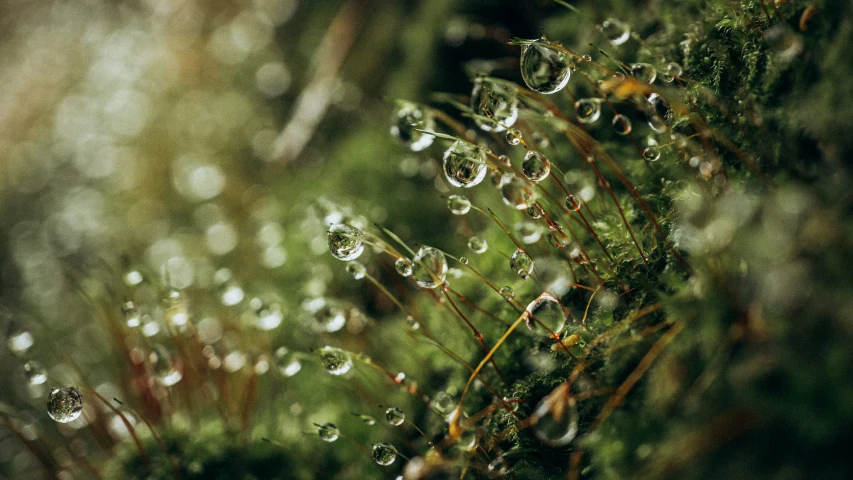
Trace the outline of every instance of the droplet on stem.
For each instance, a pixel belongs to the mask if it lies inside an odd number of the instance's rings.
[[[354,260],[362,254],[364,249],[363,239],[365,235],[358,229],[349,225],[343,224],[335,224],[330,227],[327,234],[329,248],[332,255],[341,260],[346,261]]]
[[[83,396],[77,388],[72,386],[67,387],[53,388],[48,395],[47,410],[50,417],[54,420],[60,423],[68,423],[74,421],[81,415],[83,407]]]
[[[546,40],[542,39],[528,44],[522,48],[520,64],[522,77],[527,87],[536,92],[544,94],[553,94],[564,88],[570,79],[571,73],[571,62],[569,56],[563,51]]]

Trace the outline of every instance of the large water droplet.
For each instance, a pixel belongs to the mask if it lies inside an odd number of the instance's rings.
[[[83,407],[83,397],[77,387],[70,387],[53,388],[49,394],[47,404],[47,410],[50,417],[54,420],[60,423],[68,423],[74,421],[81,415]]]
[[[510,266],[513,272],[523,279],[527,279],[533,271],[534,267],[534,263],[531,257],[524,251],[518,248],[511,257],[510,262]]]
[[[484,253],[488,249],[488,245],[487,241],[477,236],[472,236],[468,241],[468,247],[473,251],[478,254]]]
[[[628,25],[620,20],[613,18],[608,18],[601,24],[601,31],[612,45],[617,46],[624,44],[628,39],[630,35],[630,29]]]
[[[636,63],[631,65],[631,74],[638,82],[652,84],[657,77],[656,69],[652,65],[645,63]]]
[[[364,236],[362,232],[356,228],[345,224],[335,224],[330,227],[327,234],[330,252],[337,258],[344,261],[350,261],[359,257],[362,253],[364,249],[363,240]]]
[[[434,140],[434,136],[417,131],[415,129],[431,131],[435,131],[435,124],[433,115],[431,111],[408,102],[402,102],[400,106],[395,112],[392,120],[391,133],[414,152],[421,151],[430,146]]]
[[[395,269],[401,276],[406,277],[412,275],[413,270],[413,266],[411,261],[403,257],[399,257],[395,262]]]
[[[380,465],[385,466],[391,465],[396,460],[397,452],[394,446],[385,442],[373,445],[372,450],[372,455],[375,462]]]
[[[497,124],[480,120],[475,118],[475,122],[482,130],[500,132],[513,125],[518,117],[518,101],[516,92],[508,87],[493,81],[481,77],[475,80],[471,95],[470,106],[474,113],[481,114],[494,120]]]
[[[552,333],[558,333],[564,328],[567,318],[567,313],[565,309],[555,297],[547,293],[543,293],[526,307],[525,314],[525,321],[528,328],[532,332],[548,336]]]
[[[632,128],[630,119],[620,114],[616,114],[612,121],[612,125],[616,133],[620,135],[627,135],[631,132],[631,128]]]
[[[571,76],[571,62],[569,56],[563,51],[543,39],[524,46],[522,50],[520,64],[522,77],[526,85],[533,91],[544,94],[553,94],[564,88]]]
[[[652,145],[648,147],[643,150],[642,154],[644,158],[648,161],[652,162],[656,161],[660,158],[661,154],[660,147]]]
[[[413,276],[419,286],[426,288],[436,288],[445,281],[448,269],[446,258],[442,252],[432,247],[421,247],[413,260]]]
[[[557,447],[568,445],[575,437],[578,430],[578,420],[575,400],[568,395],[568,387],[564,383],[556,389],[539,403],[532,417],[537,419],[534,428],[534,433],[538,439],[548,446]]]
[[[551,167],[549,159],[545,155],[540,152],[534,151],[528,151],[524,158],[522,165],[522,171],[528,179],[534,182],[538,182],[544,179],[549,175]]]
[[[467,214],[471,207],[471,202],[466,196],[462,195],[450,195],[447,200],[447,205],[451,213],[455,215],[463,215]]]
[[[509,128],[506,133],[506,140],[508,144],[514,146],[520,144],[522,139],[522,135],[520,131],[514,128]]]
[[[36,361],[29,361],[24,364],[24,372],[28,380],[31,385],[39,385],[44,384],[47,380],[47,374],[45,369],[42,364]]]
[[[451,147],[446,150],[443,157],[443,171],[449,183],[454,186],[468,188],[478,185],[485,177],[487,172],[486,155],[482,149],[468,143],[460,141],[456,141]]]
[[[386,410],[385,415],[386,420],[390,425],[394,426],[398,426],[402,424],[405,420],[405,413],[400,409],[396,407],[391,407]]]
[[[340,434],[339,430],[337,426],[331,423],[326,423],[319,426],[318,429],[318,433],[320,437],[323,441],[331,443],[335,441],[339,438]]]
[[[515,175],[511,175],[511,178],[501,186],[501,192],[504,203],[518,210],[525,210],[536,201],[537,196],[530,185],[523,179]]]
[[[330,373],[334,375],[342,375],[346,373],[352,368],[353,364],[352,358],[348,352],[337,348],[327,346],[322,348],[318,349],[321,361],[325,369]]]
[[[588,99],[579,99],[575,104],[575,108],[580,122],[586,124],[591,124],[595,122],[600,118],[601,110],[601,99],[586,98]]]

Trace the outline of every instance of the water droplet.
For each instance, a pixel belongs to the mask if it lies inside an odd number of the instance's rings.
[[[399,257],[395,262],[395,268],[398,273],[403,277],[407,277],[411,275],[413,270],[413,266],[411,261],[404,257]]]
[[[350,261],[346,266],[346,271],[356,280],[360,280],[364,278],[366,274],[366,269],[364,265],[359,262],[355,261]]]
[[[567,318],[567,313],[565,309],[555,297],[547,293],[543,293],[526,307],[525,314],[525,321],[527,326],[530,331],[548,336],[552,333],[558,333],[564,328]]]
[[[577,201],[573,195],[568,195],[570,196],[567,196],[565,204],[568,209],[576,211],[580,210],[581,206],[580,202]]]
[[[405,320],[408,327],[413,330],[418,330],[420,327],[420,325],[415,318],[410,315],[408,315]]]
[[[325,369],[330,373],[334,375],[342,375],[346,373],[352,368],[353,364],[352,358],[348,352],[337,348],[327,346],[322,348],[318,349],[321,361]]]
[[[23,366],[25,375],[31,385],[39,385],[44,384],[47,380],[47,374],[45,369],[42,364],[36,361],[28,361]]]
[[[534,263],[531,257],[526,252],[521,249],[517,249],[513,254],[510,260],[510,266],[513,272],[523,279],[527,279],[533,271],[534,267]]]
[[[329,248],[332,255],[341,260],[346,261],[354,260],[360,256],[364,249],[363,241],[364,237],[363,233],[356,228],[345,224],[335,224],[330,227],[327,234]]]
[[[436,288],[445,281],[448,269],[446,258],[442,252],[432,247],[421,247],[413,260],[413,276],[419,286],[426,288]]]
[[[385,442],[373,445],[372,450],[372,455],[375,462],[380,465],[385,466],[391,465],[396,460],[397,452],[394,446]]]
[[[151,364],[151,370],[161,383],[165,386],[172,386],[178,383],[182,378],[182,373],[175,367],[175,363],[172,358],[167,348],[162,345],[154,344],[151,352],[149,356],[149,360]]]
[[[430,146],[434,140],[434,136],[417,131],[416,129],[422,130],[435,131],[435,124],[432,112],[428,109],[422,108],[415,104],[407,102],[402,102],[401,106],[395,112],[392,120],[391,133],[412,150],[416,152],[421,151]]]
[[[533,205],[529,206],[526,211],[529,217],[533,219],[537,219],[541,218],[542,215],[539,207],[535,204]]]
[[[590,55],[586,54],[584,55],[582,55],[582,59],[586,61],[592,61],[592,57]]]
[[[663,78],[667,82],[673,82],[675,78],[677,78],[681,76],[683,72],[683,69],[680,64],[673,62],[666,65],[666,71]]]
[[[133,328],[138,327],[140,324],[141,315],[139,310],[136,306],[132,301],[127,301],[122,304],[121,309],[124,320],[127,326]]]
[[[69,386],[70,387],[52,388],[49,394],[47,404],[47,410],[50,417],[57,422],[62,423],[68,423],[74,421],[81,415],[83,407],[83,396],[77,388]]]
[[[630,36],[630,29],[628,25],[620,20],[613,18],[608,18],[601,24],[601,31],[612,45],[617,46],[624,44]]]
[[[276,367],[280,372],[280,373],[286,377],[291,377],[297,374],[301,370],[302,366],[301,361],[285,347],[281,347],[276,350],[274,357],[274,363]]]
[[[595,122],[599,119],[601,112],[601,99],[587,98],[589,99],[580,99],[575,104],[575,108],[580,122],[586,124],[591,124]]]
[[[444,391],[439,391],[435,395],[430,404],[434,410],[438,413],[442,415],[447,415],[456,407],[456,403],[452,396]]]
[[[670,115],[670,108],[666,101],[656,93],[652,93],[648,98],[644,110],[649,127],[657,133],[663,133],[667,128],[666,120],[668,115]]]
[[[657,77],[656,69],[652,65],[645,63],[636,63],[631,65],[631,74],[638,82],[652,84]]]
[[[339,438],[340,434],[339,430],[337,426],[331,423],[326,423],[319,426],[318,429],[318,433],[320,437],[323,441],[331,443],[335,441]]]
[[[660,158],[661,154],[660,147],[656,146],[650,146],[643,150],[642,154],[644,158],[648,161],[652,162],[656,161]]]
[[[467,257],[463,257],[465,256],[459,258],[460,263],[464,264],[462,265],[467,265],[469,262],[467,258]]]
[[[477,236],[471,236],[468,241],[468,247],[477,254],[481,254],[488,250],[488,245],[487,241]]]
[[[386,410],[385,415],[386,420],[390,425],[394,426],[398,426],[402,424],[405,420],[405,413],[400,409],[396,407],[391,407]]]
[[[612,125],[617,134],[622,135],[628,135],[631,131],[631,124],[630,119],[620,114],[616,114],[612,121]]]
[[[537,223],[525,220],[515,224],[514,228],[515,232],[524,244],[532,244],[536,242],[541,238],[542,228]]]
[[[506,140],[508,144],[514,146],[520,144],[522,137],[522,135],[520,131],[514,128],[509,128],[506,133]]]
[[[763,37],[770,50],[774,53],[776,58],[784,62],[790,61],[797,57],[802,51],[803,47],[803,43],[800,35],[796,33],[789,27],[783,24],[777,24],[765,31]]]
[[[470,210],[471,206],[471,202],[466,196],[462,195],[450,195],[447,200],[447,205],[451,213],[455,215],[465,215]]]
[[[34,338],[30,331],[25,329],[21,329],[10,334],[7,340],[8,346],[11,351],[17,353],[25,353],[34,343]]]
[[[505,286],[500,289],[500,293],[502,297],[506,299],[510,299],[514,297],[515,293],[511,286]]]
[[[486,153],[481,149],[468,143],[460,141],[456,141],[444,154],[443,159],[443,169],[445,176],[450,184],[457,187],[469,188],[477,185],[482,182],[488,170],[486,162]]]
[[[470,107],[476,114],[481,114],[494,120],[498,124],[474,118],[475,122],[482,130],[487,131],[501,132],[515,124],[518,117],[518,101],[516,92],[508,87],[485,78],[480,77],[475,80],[471,95]]]
[[[135,286],[139,284],[143,281],[143,276],[141,272],[135,269],[131,269],[125,273],[124,278],[125,283],[129,286]]]
[[[511,160],[509,156],[505,155],[501,155],[497,158],[506,166],[511,168]],[[500,177],[502,182],[503,177]],[[496,185],[500,187],[500,184]]]
[[[540,40],[524,46],[522,50],[520,64],[522,77],[526,85],[533,91],[544,94],[553,94],[564,88],[570,79],[571,73],[571,62],[567,54],[555,46],[544,40]]]
[[[578,420],[575,400],[568,395],[568,388],[566,384],[562,384],[538,404],[532,416],[537,419],[533,429],[535,436],[546,445],[554,447],[560,447],[569,444],[576,436],[578,429]]]
[[[528,151],[524,158],[522,165],[522,171],[528,179],[534,182],[538,182],[544,179],[549,175],[551,167],[549,159],[545,155],[540,152],[534,151]]]
[[[280,304],[273,299],[262,300],[261,298],[253,298],[249,306],[254,310],[255,324],[259,329],[266,331],[272,330],[279,326],[283,320],[283,313]]]
[[[515,175],[511,175],[510,179],[502,185],[501,192],[504,203],[518,210],[526,210],[531,204],[535,202],[537,197],[535,193],[526,181],[522,178]]]
[[[222,292],[220,296],[220,299],[223,305],[228,306],[233,306],[239,304],[245,297],[245,293],[241,287],[237,284],[232,282],[227,282],[222,288]]]
[[[367,425],[371,425],[369,426],[375,425],[376,421],[374,417],[369,415],[364,414],[360,414],[353,412],[353,415],[357,416],[361,420]]]

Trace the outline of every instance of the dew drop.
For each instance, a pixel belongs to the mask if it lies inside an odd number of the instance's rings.
[[[681,76],[683,72],[683,69],[680,64],[673,62],[667,64],[665,73],[663,79],[668,83],[672,82],[677,78]]]
[[[281,374],[286,377],[291,377],[297,374],[301,370],[302,366],[301,361],[285,347],[281,347],[276,350],[274,357],[274,364]]]
[[[52,388],[48,396],[47,410],[50,417],[57,422],[62,423],[68,423],[74,421],[81,415],[83,407],[83,396],[77,388],[69,386],[70,387]]]
[[[468,213],[471,207],[471,202],[466,196],[462,195],[450,195],[447,200],[447,204],[448,208],[452,214],[457,215],[464,215]]]
[[[343,224],[335,224],[330,227],[327,233],[329,249],[333,256],[341,260],[346,261],[354,260],[360,256],[364,249],[363,241],[364,237],[363,233],[358,229],[349,225]]]
[[[23,367],[25,375],[31,385],[39,385],[44,384],[47,380],[47,374],[45,369],[42,364],[36,361],[27,361]]]
[[[552,447],[560,447],[569,444],[576,436],[578,429],[578,420],[575,400],[568,396],[567,387],[563,384],[542,400],[533,413],[533,417],[537,419],[533,429],[536,437],[545,444]]]
[[[318,429],[318,433],[320,437],[323,441],[331,443],[335,441],[339,438],[340,434],[339,430],[337,426],[331,423],[326,423],[319,426]]]
[[[385,415],[386,420],[390,425],[394,426],[398,426],[402,424],[405,420],[405,413],[400,409],[396,407],[391,407],[386,410]]]
[[[526,252],[521,249],[517,249],[510,258],[510,266],[513,272],[523,279],[527,279],[534,269],[534,263],[531,257]]]
[[[337,348],[327,346],[322,348],[318,349],[321,361],[324,367],[330,374],[337,375],[342,375],[346,373],[352,368],[353,364],[351,356],[348,352]]]
[[[488,170],[486,162],[486,153],[481,149],[468,143],[460,141],[456,141],[452,146],[445,151],[443,158],[443,171],[449,183],[454,186],[468,188],[478,185],[485,177]]]
[[[133,328],[140,326],[141,315],[139,310],[137,306],[131,301],[127,301],[122,304],[121,309],[123,318],[127,326]]]
[[[528,179],[534,182],[539,182],[547,177],[550,173],[551,166],[548,158],[540,152],[534,151],[528,151],[524,158],[522,165],[522,171]]]
[[[442,252],[432,247],[423,247],[419,249],[413,261],[413,276],[419,286],[432,289],[436,288],[444,282],[446,278],[448,269],[446,258]]]
[[[360,280],[364,278],[366,274],[366,269],[364,265],[359,262],[355,261],[351,261],[346,265],[346,269],[347,273],[351,275],[355,280]]]
[[[477,254],[481,254],[487,251],[488,247],[487,241],[477,236],[471,236],[468,241],[468,247]]]
[[[139,270],[131,269],[125,273],[124,278],[125,283],[129,286],[135,286],[141,283],[144,279],[142,274]]]
[[[510,299],[514,297],[515,293],[512,287],[507,286],[503,286],[499,291],[502,297],[506,299]]]
[[[542,228],[537,224],[533,222],[525,220],[526,221],[521,221],[515,224],[514,228],[515,232],[524,244],[532,244],[536,242],[541,238]]]
[[[515,175],[511,175],[510,179],[501,186],[501,192],[504,203],[518,210],[525,210],[536,201],[537,197],[535,193],[524,179]]]
[[[620,135],[628,135],[631,131],[631,124],[630,119],[620,114],[616,114],[612,121],[612,125],[616,133]]]
[[[388,443],[382,443],[374,444],[372,448],[372,455],[375,462],[380,465],[385,466],[393,464],[397,456],[397,452],[394,446]]]
[[[586,99],[580,99],[575,104],[575,108],[580,122],[586,124],[591,124],[595,122],[599,119],[601,112],[601,99],[593,99],[590,98]]]
[[[631,65],[631,74],[638,82],[652,84],[657,77],[656,69],[651,65],[647,63],[636,63]]]
[[[464,256],[459,258],[460,263],[464,264],[462,265],[466,265],[469,263],[468,258]]]
[[[624,44],[630,36],[630,29],[628,25],[620,20],[613,18],[608,18],[601,24],[601,31],[612,45],[617,46]]]
[[[580,202],[577,201],[573,195],[568,195],[570,196],[567,196],[565,204],[568,209],[576,211],[580,210],[581,206]]]
[[[666,119],[669,114],[670,116],[670,108],[664,99],[654,92],[648,98],[644,110],[649,127],[657,133],[663,133],[667,128]]]
[[[529,217],[533,219],[537,219],[541,218],[542,215],[540,209],[536,204],[529,206],[526,211]]]
[[[497,158],[506,166],[511,168],[511,160],[509,156],[505,155],[501,155]]]
[[[175,364],[167,348],[159,344],[152,345],[152,350],[149,356],[152,371],[163,386],[172,386],[178,383],[182,378],[182,374],[175,366]]]
[[[34,338],[30,331],[25,329],[17,330],[10,334],[7,340],[8,346],[11,351],[17,353],[25,353],[34,343]]]
[[[424,150],[432,144],[434,140],[434,136],[415,130],[417,129],[431,131],[435,131],[435,123],[433,115],[430,110],[422,108],[415,104],[407,102],[402,102],[400,107],[395,112],[392,119],[391,133],[410,149],[416,152]]]
[[[643,150],[642,154],[644,158],[648,161],[652,162],[656,161],[660,158],[661,154],[660,147],[656,146],[649,146]]]
[[[522,137],[521,132],[517,129],[513,128],[509,128],[506,133],[506,140],[508,144],[514,146],[520,144]]]
[[[255,324],[258,328],[264,331],[269,331],[274,329],[280,325],[283,320],[283,313],[279,304],[275,301],[263,300],[259,298],[254,298],[250,303],[251,308],[254,310]]]
[[[233,306],[239,304],[245,297],[245,293],[241,287],[235,283],[231,282],[227,282],[223,287],[220,300],[224,306]]]
[[[508,87],[485,78],[481,77],[475,80],[471,95],[470,108],[476,113],[490,118],[498,124],[474,118],[475,122],[482,130],[487,131],[501,132],[515,124],[518,117],[518,100],[516,92]]]
[[[370,426],[375,425],[376,421],[375,418],[369,415],[363,414],[359,414],[354,412],[353,415],[358,416],[360,420],[362,420],[365,424]]]
[[[525,321],[529,330],[535,333],[550,336],[551,332],[558,333],[562,330],[568,317],[565,309],[555,297],[547,293],[543,293],[526,307],[525,312]]]
[[[456,403],[452,396],[446,392],[442,391],[438,391],[432,400],[430,404],[435,411],[442,415],[447,415],[456,407]]]
[[[520,64],[522,78],[527,86],[533,91],[544,94],[553,94],[564,88],[570,79],[571,73],[571,62],[567,54],[555,46],[544,40],[539,40],[524,46],[522,50]]]
[[[412,275],[413,266],[411,261],[404,257],[399,257],[395,262],[395,269],[400,276],[407,277]]]

